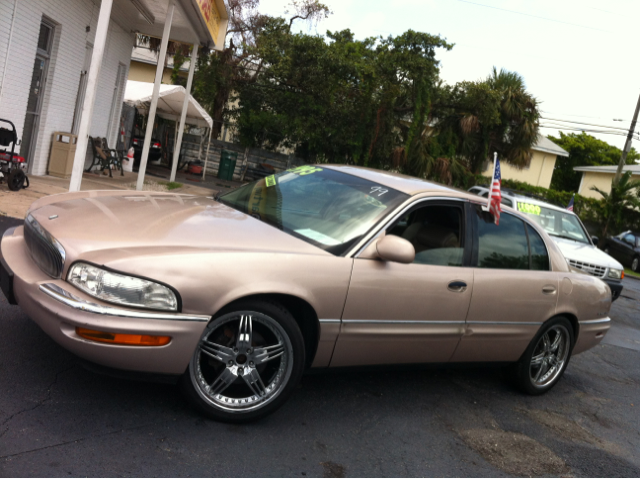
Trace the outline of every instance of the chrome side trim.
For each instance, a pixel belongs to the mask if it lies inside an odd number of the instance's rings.
[[[529,322],[509,321],[504,321],[500,322],[496,321],[491,322],[479,321],[470,321],[466,323],[469,325],[540,325],[544,322]]]
[[[465,321],[439,321],[417,320],[360,320],[362,319],[355,320],[342,320],[343,323],[352,324],[465,324]]]
[[[534,325],[538,326],[544,323],[542,322],[523,322],[513,321],[495,322],[473,321],[469,322],[461,321],[440,321],[418,320],[364,320],[360,319],[356,320],[345,320],[347,319],[341,321],[344,323],[362,324],[366,323],[373,324],[456,324],[479,325]]]
[[[373,228],[372,231],[348,252],[344,257],[352,257],[356,258],[375,240],[377,236],[391,224],[401,217],[408,210],[423,202],[430,201],[443,201],[441,200],[451,201],[468,202],[469,200],[465,198],[438,196],[430,196],[426,197],[421,197],[417,199],[410,197],[407,203],[398,207],[398,212],[389,216]]]
[[[341,320],[339,319],[319,319],[318,321],[321,323],[341,323]]]
[[[611,319],[612,318],[608,317],[606,318],[579,321],[578,320],[579,324],[593,324],[606,323],[611,321]]]
[[[210,316],[182,314],[180,313],[167,313],[139,311],[123,309],[115,307],[96,304],[84,300],[76,296],[53,283],[46,283],[39,286],[39,290],[54,299],[74,309],[90,313],[117,317],[143,319],[185,321],[189,321],[206,322],[210,320]]]

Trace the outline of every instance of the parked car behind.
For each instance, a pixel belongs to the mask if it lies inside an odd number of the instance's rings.
[[[623,288],[621,280],[624,276],[624,267],[613,257],[597,248],[597,238],[592,238],[576,214],[566,209],[537,199],[522,195],[507,189],[502,189],[502,204],[515,209],[527,215],[547,232],[559,247],[570,266],[601,279],[607,283],[611,290],[613,300],[618,298]],[[486,198],[489,192],[488,188],[481,186],[473,186],[469,191]]]
[[[616,236],[606,239],[603,248],[604,252],[612,256],[625,265],[630,267],[635,272],[640,272],[640,233],[630,231],[626,231]]]
[[[479,197],[411,177],[363,168],[325,164],[294,168],[250,183],[214,199],[208,197],[132,191],[86,191],[45,197],[32,204],[23,226],[7,230],[0,244],[0,285],[9,302],[16,303],[54,340],[77,355],[101,366],[175,377],[194,406],[213,419],[239,422],[265,416],[281,406],[292,393],[306,368],[459,362],[511,363],[514,381],[524,392],[534,395],[548,392],[559,380],[573,355],[598,345],[610,327],[611,292],[603,281],[572,270],[539,221],[513,210],[504,211],[497,226],[491,214],[483,211]]]
[[[132,139],[132,145],[134,149],[134,165],[136,168],[139,166],[141,159],[142,151],[144,143],[144,136],[134,136]],[[150,144],[148,160],[150,162],[158,161],[161,157],[162,153],[162,149],[160,141],[152,139]]]

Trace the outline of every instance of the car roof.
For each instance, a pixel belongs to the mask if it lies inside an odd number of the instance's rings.
[[[399,191],[412,196],[423,193],[434,192],[444,192],[455,193],[456,196],[463,196],[472,198],[477,196],[465,191],[422,179],[398,173],[357,166],[333,164],[323,165],[318,166],[338,171],[365,179]]]

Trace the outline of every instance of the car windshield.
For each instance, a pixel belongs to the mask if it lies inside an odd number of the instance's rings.
[[[535,204],[518,201],[517,208],[520,212],[524,213],[532,219],[546,231],[549,235],[563,238],[573,240],[580,243],[591,244],[582,226],[576,216],[568,212],[564,212]]]
[[[302,166],[249,183],[220,197],[219,202],[255,217],[288,233],[336,255],[342,254],[382,218],[409,196],[385,186],[354,176],[330,169],[314,166]]]

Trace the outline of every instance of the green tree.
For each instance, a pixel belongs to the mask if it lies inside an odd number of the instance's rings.
[[[273,148],[279,146],[294,148],[297,154],[310,160],[350,163],[387,169],[391,167],[394,148],[401,146],[403,150],[403,162],[395,167],[407,167],[412,161],[431,111],[431,101],[438,79],[438,64],[435,58],[435,49],[452,47],[439,37],[409,30],[398,37],[355,39],[351,31],[328,32],[326,39],[318,35],[290,34],[283,21],[275,22],[265,28],[260,39],[260,54],[265,66],[260,79],[240,88],[239,105],[236,113],[242,142],[247,145]]]
[[[493,156],[493,151],[497,152],[502,161],[518,167],[525,167],[531,159],[531,149],[537,141],[539,132],[539,116],[538,101],[526,89],[523,78],[516,73],[504,70],[499,71],[494,67],[492,74],[484,80],[476,82],[461,82],[450,88],[446,88],[442,96],[442,103],[436,106],[439,108],[437,130],[442,134],[449,135],[455,142],[456,155],[465,160],[471,172],[475,174],[480,172],[484,163]]]
[[[614,186],[613,184],[610,192],[608,193],[594,186],[590,188],[597,192],[603,197],[598,214],[600,223],[602,228],[600,239],[600,245],[606,240],[610,227],[620,229],[624,224],[624,212],[629,208],[635,209],[640,208],[640,201],[638,197],[638,192],[640,188],[640,181],[632,181],[630,171],[623,174],[618,184]]]
[[[567,134],[560,132],[560,138],[550,136],[549,138],[568,152],[570,157],[557,157],[551,184],[551,189],[562,191],[577,191],[579,187],[582,173],[574,171],[573,167],[582,166],[602,166],[618,164],[622,153],[620,149],[594,137],[584,132]],[[634,164],[636,160],[640,160],[640,155],[633,147],[627,157],[627,164]]]

